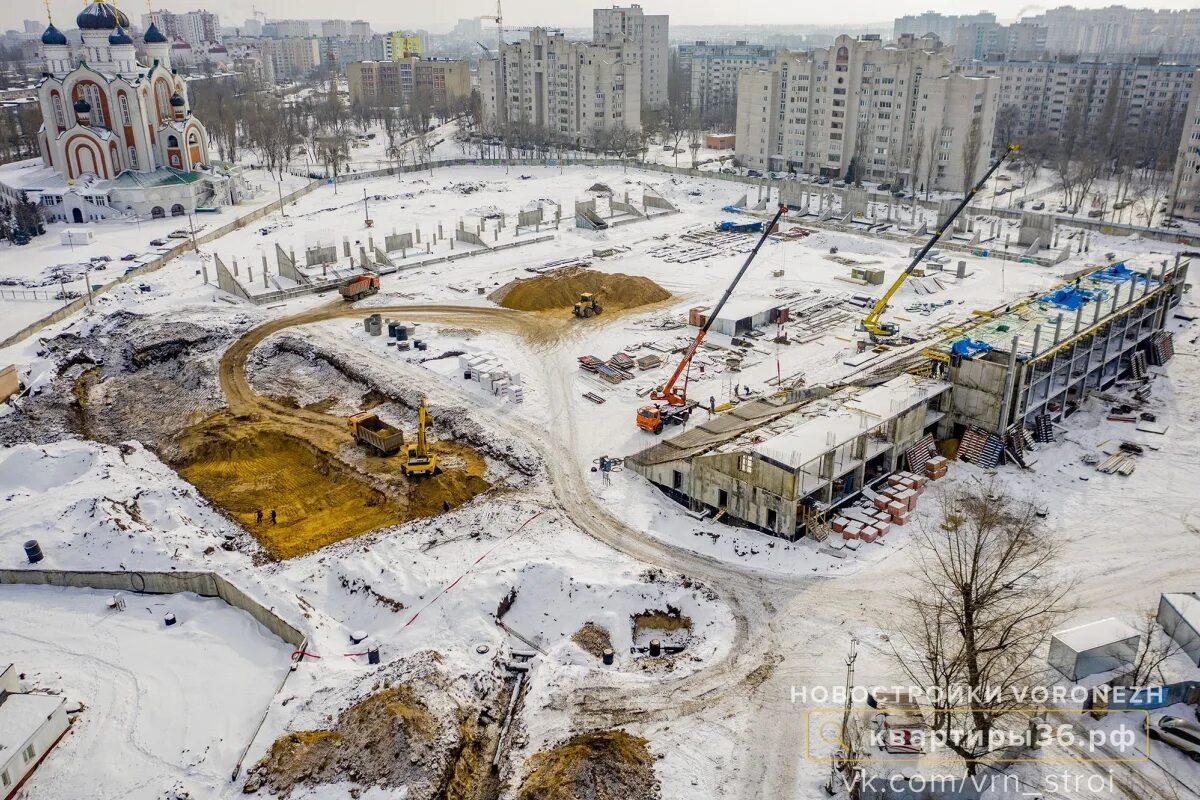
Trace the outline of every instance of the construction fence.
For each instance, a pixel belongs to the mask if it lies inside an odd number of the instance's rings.
[[[261,604],[228,580],[213,572],[177,571],[81,571],[38,569],[0,569],[0,585],[42,585],[66,588],[87,588],[105,591],[121,591],[139,594],[172,594],[191,592],[201,596],[219,598],[231,606],[243,610],[280,639],[297,649],[303,649],[306,638],[298,629]]]

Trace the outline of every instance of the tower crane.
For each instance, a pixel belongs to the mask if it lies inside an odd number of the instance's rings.
[[[930,239],[896,280],[884,293],[865,316],[860,325],[860,329],[868,333],[872,341],[880,341],[894,336],[900,331],[896,323],[881,322],[882,314],[886,311],[889,301],[922,260],[973,199],[978,192],[1005,160],[1015,159],[1019,150],[1019,145],[1010,143],[979,180],[970,190],[955,209],[941,224]]]
[[[704,323],[693,340],[684,351],[679,363],[667,382],[650,393],[650,399],[657,401],[665,401],[665,405],[647,405],[638,409],[636,419],[637,428],[657,434],[661,433],[665,424],[681,424],[687,420],[696,403],[687,399],[688,369],[694,356],[721,310],[787,209],[782,203],[772,219],[764,228],[758,241],[714,308],[708,314]],[[683,379],[682,387],[676,392],[676,385],[682,375]]]

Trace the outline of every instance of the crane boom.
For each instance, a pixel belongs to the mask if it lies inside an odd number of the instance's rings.
[[[683,392],[675,393],[675,385],[687,368],[714,321],[755,258],[760,249],[786,210],[786,206],[781,204],[770,222],[765,227],[760,238],[712,311],[708,314],[704,324],[686,349],[678,365],[668,381],[664,386],[651,392],[651,400],[664,400],[670,405],[681,406],[686,404],[686,379]]]
[[[974,185],[955,209],[943,222],[905,270],[874,305],[862,321],[861,328],[873,337],[893,337],[898,331],[897,325],[890,323],[882,323],[880,319],[892,297],[954,221],[964,210],[978,192],[1004,161],[1016,157],[1020,145],[1009,143],[1003,154],[993,162],[980,180]]]

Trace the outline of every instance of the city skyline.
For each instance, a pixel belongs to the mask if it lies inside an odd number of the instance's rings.
[[[991,0],[972,5],[936,0],[899,4],[870,0],[855,7],[852,13],[840,7],[807,6],[783,9],[768,0],[750,0],[739,5],[737,16],[743,25],[844,25],[847,31],[891,21],[895,17],[932,11],[945,14],[967,14],[983,11],[994,12],[1001,21],[1013,21],[1024,11],[1029,16],[1064,4],[1093,10],[1120,4],[1100,0],[1096,2],[1049,3],[1035,8],[1019,0]],[[394,4],[366,0],[345,8],[344,18],[364,18],[379,30],[403,27],[441,31],[453,26],[459,19],[494,15],[495,7],[491,0],[455,0],[420,8],[416,15],[407,18]],[[505,26],[527,26],[590,27],[595,3],[585,0],[554,2],[547,0],[508,0],[504,5]],[[641,4],[648,14],[670,14],[673,26],[728,24],[729,8],[716,4],[697,4],[679,0],[657,0]],[[311,0],[263,0],[253,5],[269,19],[331,19],[328,5]],[[153,4],[156,11],[161,8],[179,13],[201,9],[220,15],[223,26],[239,26],[253,14],[245,4],[226,0]],[[45,20],[45,8],[11,7],[0,24],[5,29],[20,28],[23,19]],[[74,0],[50,0],[49,6],[54,19],[68,27],[81,6]],[[1200,7],[1196,2],[1125,3],[1125,7],[1179,10]],[[146,9],[117,4],[138,19]]]

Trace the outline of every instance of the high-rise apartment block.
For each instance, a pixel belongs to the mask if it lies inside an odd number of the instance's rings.
[[[637,62],[641,67],[642,101],[651,108],[663,108],[668,102],[669,39],[668,35],[669,15],[645,15],[640,5],[634,4],[627,8],[615,7],[593,10],[593,43],[597,45],[614,46],[623,42],[629,45],[625,50],[627,62]]]
[[[858,177],[912,187],[962,191],[985,164],[991,147],[997,104],[997,79],[955,73],[947,51],[936,39],[903,37],[898,44],[884,46],[876,35],[857,39],[842,35],[830,47],[781,55],[770,69],[743,73],[739,79],[735,152],[741,164],[762,169],[799,171],[835,177],[845,176],[856,161]]]
[[[637,131],[641,126],[641,67],[625,57],[626,43],[603,46],[567,40],[563,34],[534,29],[526,40],[504,44],[499,59],[482,60],[479,67],[480,90],[485,124],[501,127],[522,122],[544,130],[553,138],[578,144],[591,144],[606,131],[622,128]]]

